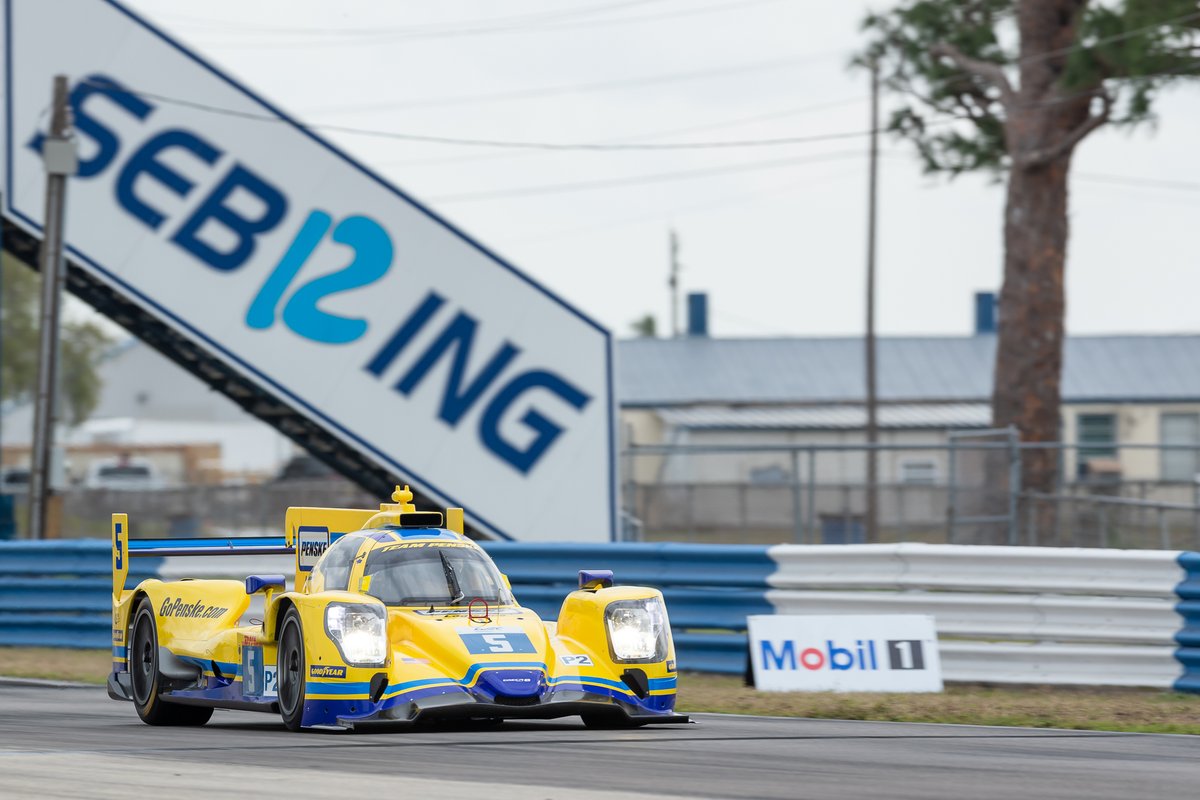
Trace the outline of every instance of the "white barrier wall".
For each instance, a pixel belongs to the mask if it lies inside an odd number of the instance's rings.
[[[561,583],[571,581],[579,564],[615,566],[619,581],[664,586],[677,630],[683,668],[742,673],[746,657],[745,616],[758,614],[858,615],[921,614],[935,618],[944,679],[948,681],[1170,687],[1200,692],[1200,680],[1189,677],[1200,663],[1200,633],[1179,612],[1197,618],[1200,583],[1182,562],[1197,555],[1178,552],[905,544],[750,548],[745,546],[643,545],[596,545],[568,553],[533,545],[504,545],[502,560],[515,577],[517,596],[536,606],[547,599],[543,586],[554,586],[543,612],[552,618],[562,597]],[[293,572],[291,557],[207,557],[165,558],[158,572],[164,577],[243,577],[254,572]],[[763,563],[731,570],[737,558]],[[711,563],[727,565],[714,573]]]
[[[1009,683],[1087,684],[1170,687],[1179,676],[1175,637],[1183,625],[1175,589],[1183,578],[1176,551],[1132,551],[1062,548],[957,546],[906,543],[897,545],[777,546],[768,552],[779,568],[768,580],[767,598],[779,614],[927,614],[935,617],[945,680]]]

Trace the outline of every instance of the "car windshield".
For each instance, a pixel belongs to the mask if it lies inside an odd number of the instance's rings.
[[[104,478],[146,478],[150,477],[150,472],[149,468],[145,466],[127,465],[114,465],[112,466],[104,466],[99,469],[98,476]]]
[[[508,605],[514,602],[497,569],[488,557],[473,547],[453,543],[416,542],[387,546],[369,554],[364,574],[371,578],[369,593],[389,605],[409,606],[422,605],[453,606],[469,604],[473,600],[483,599],[492,605]]]

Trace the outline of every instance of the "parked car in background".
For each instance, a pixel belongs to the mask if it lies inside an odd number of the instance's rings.
[[[7,494],[24,494],[28,492],[31,479],[31,470],[27,467],[9,467],[0,472],[0,493]]]
[[[160,472],[152,463],[144,459],[122,457],[98,461],[90,465],[84,484],[87,489],[132,490],[144,491],[164,488],[165,482]]]

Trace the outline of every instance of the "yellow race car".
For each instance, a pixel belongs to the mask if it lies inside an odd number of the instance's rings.
[[[203,725],[217,707],[278,713],[289,730],[330,726],[342,728],[446,720],[542,719],[578,715],[590,726],[627,726],[688,721],[673,711],[676,697],[675,652],[663,596],[654,588],[612,585],[611,571],[581,570],[579,590],[566,595],[557,622],[545,622],[515,601],[508,582],[483,549],[463,535],[463,510],[416,511],[408,487],[397,488],[392,503],[369,509],[288,508],[284,538],[130,541],[127,515],[113,514],[113,668],[107,681],[110,698],[132,701],[142,721],[152,725]],[[243,580],[144,580],[131,590],[125,587],[130,557],[169,557],[222,554],[261,555],[295,554],[294,590],[287,592],[284,574],[250,575]]]

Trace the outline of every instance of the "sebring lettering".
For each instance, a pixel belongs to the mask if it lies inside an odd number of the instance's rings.
[[[243,268],[260,247],[261,238],[288,220],[293,203],[275,183],[234,158],[220,143],[183,128],[167,127],[126,148],[119,133],[99,120],[98,114],[118,111],[148,128],[155,123],[156,103],[132,92],[112,77],[93,73],[74,86],[69,97],[77,131],[84,143],[77,176],[84,181],[115,169],[115,200],[130,216],[167,239],[205,267],[224,274]],[[436,412],[439,422],[453,430],[472,423],[481,446],[521,475],[531,472],[593,398],[558,373],[522,361],[523,347],[507,339],[489,348],[481,343],[488,334],[479,318],[464,309],[449,308],[446,298],[430,291],[385,339],[362,369],[403,397],[438,390],[430,385],[430,375],[445,375]],[[303,220],[253,297],[248,299],[244,323],[253,330],[268,330],[278,323],[305,340],[334,347],[361,340],[371,332],[372,320],[334,313],[320,306],[327,297],[369,288],[392,270],[397,249],[384,225],[365,215],[352,215],[337,219],[328,212],[315,207],[303,214]],[[316,252],[330,249],[345,258],[341,269],[314,276],[309,266]],[[27,144],[40,153],[44,136],[38,133]],[[418,350],[409,348],[418,335],[428,343]]]
[[[498,386],[485,405],[478,424],[478,437],[488,450],[523,474],[529,473],[565,429],[533,406],[531,397],[538,397],[579,412],[592,398],[554,373],[538,368],[505,375],[507,369],[522,350],[507,340],[488,357],[472,359],[479,322],[463,311],[458,311],[419,357],[414,360],[393,385],[394,390],[406,397],[417,391],[431,370],[441,361],[449,360],[449,374],[441,396],[439,420],[454,429],[493,386]],[[410,313],[363,368],[378,379],[402,355],[412,340],[428,326],[447,301],[432,291]],[[525,437],[515,437],[504,431],[504,423],[516,414],[522,414],[517,420],[525,429]],[[473,362],[477,364],[473,372],[468,365]]]

